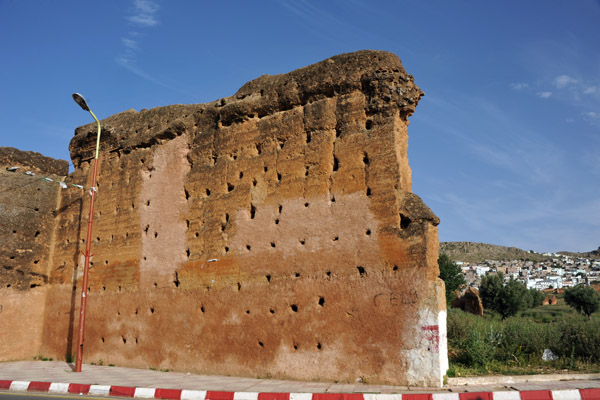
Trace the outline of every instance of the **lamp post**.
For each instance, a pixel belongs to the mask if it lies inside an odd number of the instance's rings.
[[[81,372],[83,349],[86,308],[88,276],[90,261],[90,257],[94,204],[96,192],[96,186],[99,146],[100,142],[101,126],[98,120],[87,104],[83,96],[75,92],[72,96],[76,103],[84,110],[89,112],[95,120],[97,124],[97,137],[95,155],[93,163],[93,175],[92,188],[90,191],[90,203],[87,234],[84,267],[81,289],[81,300],[79,326],[78,343],[76,359],[75,372]]]

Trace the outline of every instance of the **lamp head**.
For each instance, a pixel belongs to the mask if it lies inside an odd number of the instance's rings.
[[[78,93],[73,93],[72,96],[76,103],[84,110],[89,112],[90,110],[89,106],[87,105],[86,101],[82,95]]]

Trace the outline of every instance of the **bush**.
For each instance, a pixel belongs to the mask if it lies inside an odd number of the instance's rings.
[[[585,315],[591,320],[591,314],[600,309],[600,296],[590,287],[585,287],[582,283],[565,291],[565,302],[570,306],[574,308],[579,312]]]
[[[504,276],[502,272],[497,273],[499,274],[486,275],[483,277],[481,283],[479,287],[479,293],[482,300],[483,305],[485,309],[495,310],[500,297],[503,286],[503,280]]]
[[[496,358],[497,345],[501,339],[501,330],[498,322],[484,319],[472,314],[464,312],[458,309],[453,309],[448,312],[447,328],[449,345],[451,349],[455,354],[454,359],[458,362],[475,367],[485,368],[487,364]]]
[[[600,320],[589,321],[578,315],[565,315],[550,323],[542,323],[526,317],[511,317],[501,321],[493,318],[483,318],[455,309],[448,310],[447,327],[450,361],[481,371],[499,370],[513,366],[553,366],[563,368],[575,369],[579,363],[591,364],[600,364]],[[541,360],[544,349],[549,349],[560,358],[556,365],[546,363]]]
[[[528,308],[533,308],[541,306],[545,297],[544,293],[540,291],[533,288],[529,289],[526,295],[527,307]]]
[[[454,344],[457,348],[461,349],[465,348],[469,333],[474,330],[477,323],[480,323],[481,318],[475,315],[468,313],[466,313],[459,309],[454,308],[448,309],[447,316],[447,335],[449,344]]]
[[[507,284],[503,286],[500,292],[500,296],[496,305],[496,311],[500,313],[503,319],[505,319],[510,316],[516,315],[518,311],[527,308],[527,295],[529,294],[527,288],[521,283],[511,278]]]
[[[557,324],[557,335],[556,339],[553,343],[549,343],[549,347],[553,352],[561,357],[573,356],[582,361],[596,363],[600,362],[600,323],[598,320],[588,321],[581,317],[573,316],[563,318]]]
[[[504,322],[504,340],[501,348],[500,359],[503,361],[512,361],[520,363],[528,363],[532,361],[532,358],[537,357],[541,358],[544,349],[548,348],[549,337],[554,330],[552,325],[536,323],[530,319],[520,318],[510,318]]]
[[[464,354],[464,359],[468,365],[485,368],[491,363],[498,358],[498,350],[503,341],[503,332],[502,327],[495,324],[489,324],[481,329],[475,330],[469,333],[466,350]]]
[[[493,274],[484,276],[479,287],[479,292],[484,308],[489,310],[493,310],[499,313],[503,319],[516,315],[519,311],[541,305],[544,297],[542,293],[534,289],[528,290],[525,285],[512,278],[505,284],[504,281],[504,275],[501,271],[497,274]]]

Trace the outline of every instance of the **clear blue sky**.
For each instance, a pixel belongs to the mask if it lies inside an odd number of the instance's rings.
[[[397,54],[426,94],[410,121],[409,158],[413,173],[413,188],[441,219],[440,241],[476,241],[543,251],[588,251],[600,247],[600,2],[590,0],[484,1],[280,0],[251,1],[117,0],[91,1],[0,0],[0,145],[35,151],[57,158],[69,159],[68,145],[76,127],[94,121],[71,100],[71,92],[82,92],[99,119],[132,108],[137,110],[172,104],[203,103],[234,94],[242,84],[263,74],[284,73],[338,54],[363,49],[387,50]]]

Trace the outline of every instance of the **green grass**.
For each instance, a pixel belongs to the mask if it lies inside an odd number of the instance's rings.
[[[37,354],[39,355],[33,357],[34,360],[43,361],[53,361],[53,358],[49,357],[46,357],[41,354]]]
[[[548,373],[557,373],[570,371],[595,372],[600,370],[600,317],[597,316],[590,321],[559,302],[557,305],[542,307],[526,311],[522,316],[510,317],[503,321],[493,313],[486,313],[483,318],[454,309],[448,311],[448,336],[450,367],[447,376],[463,376],[487,374],[509,374],[514,375]],[[545,362],[541,360],[544,349],[549,349],[559,357],[557,361]]]
[[[557,294],[557,305],[540,306],[522,312],[520,315],[524,317],[530,317],[535,321],[544,323],[555,322],[568,315],[575,316],[579,315],[576,310],[566,304],[564,300],[564,294]],[[600,310],[593,314],[592,313],[593,318],[600,318]]]

